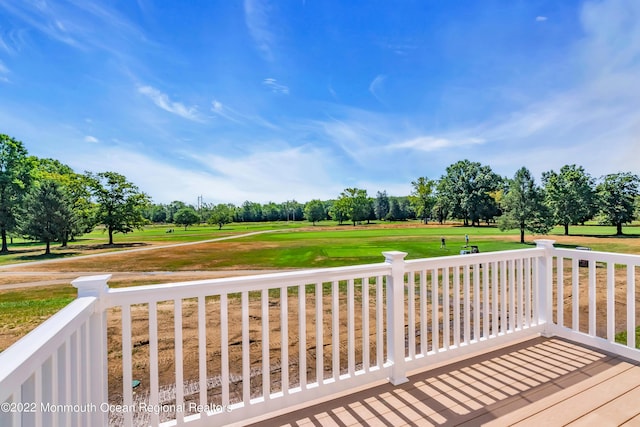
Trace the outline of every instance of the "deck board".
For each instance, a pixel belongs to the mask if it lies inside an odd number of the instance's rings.
[[[507,426],[571,425],[580,426],[613,424],[640,426],[640,366],[635,362],[561,339],[540,337],[498,350],[412,375],[409,382],[398,386],[387,384],[345,395],[307,407],[301,410],[261,421],[253,426],[394,426],[459,426]]]

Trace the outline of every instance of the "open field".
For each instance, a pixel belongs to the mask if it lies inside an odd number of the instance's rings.
[[[471,244],[478,245],[482,252],[531,247],[531,243],[522,245],[518,241],[517,231],[502,232],[494,227],[463,227],[455,225],[422,224],[418,222],[384,223],[356,226],[329,223],[313,227],[306,222],[232,224],[219,231],[216,227],[194,226],[186,230],[169,226],[157,226],[125,235],[117,235],[115,247],[107,247],[104,233],[96,231],[71,244],[68,249],[55,249],[51,257],[45,259],[41,254],[43,246],[21,241],[10,247],[11,253],[0,257],[0,350],[5,348],[64,306],[76,296],[76,290],[69,283],[78,276],[109,272],[114,274],[109,286],[114,287],[173,282],[286,269],[313,268],[381,262],[383,250],[400,250],[408,253],[407,259],[458,254],[464,243],[464,235],[469,234]],[[548,236],[537,236],[555,239],[558,246],[587,246],[597,250],[627,253],[640,253],[640,226],[625,227],[626,237],[612,237],[614,227],[592,226],[576,226],[571,228],[572,236],[563,236],[559,227]],[[201,241],[273,230],[265,234],[255,234],[237,239],[195,243]],[[80,259],[80,255],[95,255],[106,251],[115,252],[107,256]],[[135,253],[127,253],[122,250],[142,248],[153,249]],[[440,249],[440,240],[446,238],[447,249]],[[185,243],[190,245],[165,247]],[[17,262],[22,265],[6,267]],[[528,236],[528,242],[535,238]]]

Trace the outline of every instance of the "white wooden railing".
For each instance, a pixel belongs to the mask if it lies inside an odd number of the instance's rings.
[[[542,334],[561,336],[640,360],[635,341],[636,268],[640,266],[639,256],[557,249],[551,241],[541,240],[530,249],[405,261],[405,252],[384,252],[385,262],[377,264],[115,289],[107,288],[108,275],[76,279],[73,283],[80,290],[78,299],[0,355],[0,426],[101,425],[221,425],[247,422],[269,413],[387,379],[395,385],[406,381],[408,372],[444,363],[460,357]],[[627,343],[615,343],[615,332],[628,331]],[[134,380],[142,381],[138,389],[131,388]],[[596,300],[598,289],[605,300]]]

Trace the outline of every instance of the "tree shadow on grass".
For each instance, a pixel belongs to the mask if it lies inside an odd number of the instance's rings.
[[[16,260],[23,261],[40,261],[52,259],[59,259],[92,254],[96,251],[133,249],[150,246],[150,243],[136,242],[118,243],[112,245],[106,244],[82,245],[75,245],[67,247],[63,249],[59,247],[52,246],[52,252],[45,255],[43,247],[33,248],[28,248],[16,250],[10,250],[6,255],[11,255],[22,254],[15,257]]]

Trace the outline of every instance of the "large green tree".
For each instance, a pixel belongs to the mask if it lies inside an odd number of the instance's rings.
[[[312,222],[314,226],[316,222],[326,219],[326,209],[323,202],[317,198],[306,203],[304,209],[304,213],[307,220]]]
[[[74,172],[72,168],[54,159],[36,159],[35,181],[45,181],[50,180],[55,181],[69,206],[65,220],[64,230],[60,239],[61,246],[66,246],[69,240],[88,232],[90,232],[94,225],[93,220],[94,207],[90,201],[91,194],[89,190],[89,183],[86,176]]]
[[[7,234],[15,230],[17,226],[16,218],[23,199],[29,191],[32,179],[31,175],[33,168],[33,161],[28,155],[26,150],[21,142],[5,134],[0,134],[0,235],[2,243],[0,253],[8,253]]]
[[[227,204],[219,204],[214,206],[209,217],[208,222],[210,224],[217,224],[220,230],[224,225],[232,222],[233,216],[234,206]]]
[[[193,208],[189,207],[185,207],[177,211],[174,216],[174,224],[184,226],[186,231],[188,226],[199,223],[200,217],[197,212]]]
[[[498,225],[501,230],[520,229],[520,242],[525,244],[525,230],[537,234],[546,234],[552,227],[552,220],[547,208],[544,204],[544,196],[542,191],[536,184],[528,168],[522,167],[509,182],[508,191],[502,196],[502,208],[503,214],[498,220]]]
[[[545,193],[545,202],[549,208],[555,224],[564,226],[564,234],[569,236],[569,225],[576,224],[591,219],[594,212],[593,206],[595,205],[595,184],[593,178],[588,174],[584,170],[581,166],[571,165],[564,165],[558,173],[551,171],[543,173],[542,177]]]
[[[62,241],[68,231],[70,219],[73,215],[72,210],[72,202],[69,198],[69,194],[64,191],[59,183],[50,179],[46,179],[37,183],[27,195],[24,200],[24,208],[19,222],[21,233],[28,237],[42,241],[46,244],[45,254],[50,254],[50,244],[54,241]]]
[[[417,217],[419,217],[426,225],[431,214],[433,207],[435,206],[436,200],[435,194],[436,182],[425,177],[419,177],[416,181],[412,181],[411,184],[413,188],[410,198],[411,203],[415,211]]]
[[[367,220],[370,216],[371,210],[371,200],[368,198],[366,190],[355,188],[346,188],[341,194],[338,200],[343,205],[346,211],[348,219],[353,222],[354,227],[357,222]]]
[[[490,220],[492,215],[497,214],[498,210],[495,201],[491,196],[492,192],[500,189],[502,185],[502,178],[493,172],[489,166],[484,166],[477,162],[471,162],[467,159],[448,166],[445,174],[440,180],[438,186],[438,204],[441,210],[447,212],[455,218],[462,219],[465,226],[472,225],[479,225],[481,219]]]
[[[389,198],[386,191],[381,192],[377,192],[376,198],[374,202],[374,209],[375,217],[380,220],[385,219],[390,209],[390,203]]]
[[[144,193],[139,191],[138,187],[131,183],[122,175],[115,172],[102,172],[95,174],[88,173],[87,177],[89,181],[94,199],[97,203],[96,216],[96,223],[103,224],[108,232],[109,238],[109,245],[113,245],[113,233],[127,233],[143,226],[146,222],[143,214],[151,199]]]
[[[635,209],[634,202],[639,193],[640,178],[636,175],[626,172],[606,175],[603,180],[597,187],[597,193],[599,198],[600,214],[602,217],[602,222],[616,226],[616,235],[623,235],[622,228],[624,224],[629,223],[635,219]]]

